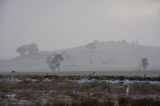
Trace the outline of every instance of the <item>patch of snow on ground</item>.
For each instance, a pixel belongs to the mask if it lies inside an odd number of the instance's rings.
[[[146,81],[132,80],[100,80],[90,79],[92,80],[86,79],[82,79],[81,80],[77,80],[73,81],[79,84],[89,83],[97,81],[98,82],[104,82],[114,84],[123,83],[125,85],[136,83],[143,83],[156,84],[160,84],[160,81]]]

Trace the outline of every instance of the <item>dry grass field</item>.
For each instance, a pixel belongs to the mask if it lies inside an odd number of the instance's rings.
[[[136,71],[134,77],[125,72],[125,76],[122,76],[122,72],[118,74],[115,72],[109,72],[104,74],[96,72],[74,72],[63,72],[59,71],[54,73],[19,73],[18,72],[12,73],[1,73],[0,80],[0,106],[160,106],[160,77],[156,76],[152,77],[150,73],[150,77],[141,77]]]

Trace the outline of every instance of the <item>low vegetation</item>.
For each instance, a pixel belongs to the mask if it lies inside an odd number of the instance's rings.
[[[4,76],[6,77],[1,76],[0,79],[0,106],[6,105],[11,106],[20,106],[18,105],[25,106],[160,106],[160,86],[159,77],[155,78],[146,78],[134,77],[130,77],[118,76],[120,77],[106,76],[101,77],[91,76],[86,77],[80,76],[55,76],[49,75],[43,76],[39,76],[20,76],[10,77]],[[128,80],[131,83],[127,83]],[[152,83],[148,82],[152,80]],[[139,80],[139,82],[135,81]]]

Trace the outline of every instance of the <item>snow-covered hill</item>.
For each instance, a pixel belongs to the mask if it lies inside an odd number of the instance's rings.
[[[63,54],[64,60],[61,66],[61,70],[66,71],[110,71],[114,70],[116,71],[118,70],[123,71],[123,70],[127,71],[139,70],[139,63],[141,62],[141,58],[143,57],[147,57],[149,62],[148,70],[160,70],[160,47],[145,46],[134,44],[127,43],[123,42],[94,42],[89,44],[78,47],[62,50],[52,52],[54,53],[59,53]],[[16,57],[12,59],[1,62],[0,63],[0,71],[10,71],[14,70],[19,71],[51,71],[46,63],[46,57],[51,54],[51,52],[40,52],[39,54],[33,55],[29,55]]]

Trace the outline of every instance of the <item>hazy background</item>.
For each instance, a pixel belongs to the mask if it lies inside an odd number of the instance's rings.
[[[0,0],[0,57],[9,58],[13,57],[17,54],[15,51],[17,47],[25,44],[29,44],[33,42],[37,43],[40,49],[44,51],[47,50],[53,50],[73,47],[88,43],[93,40],[107,41],[112,40],[122,40],[124,39],[130,42],[136,40],[140,41],[140,44],[151,45],[156,46],[160,46],[160,0]]]

